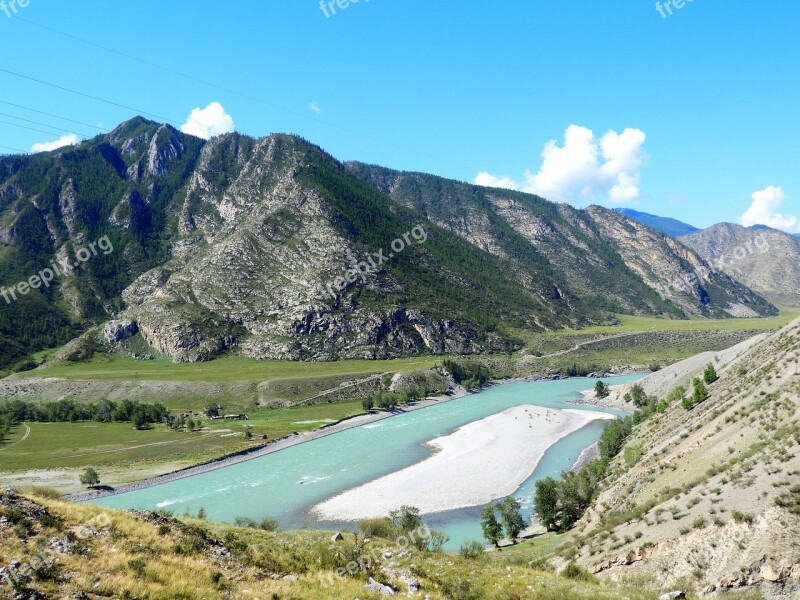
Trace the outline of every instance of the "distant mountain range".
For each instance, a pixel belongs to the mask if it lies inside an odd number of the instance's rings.
[[[234,133],[204,141],[163,125],[135,117],[106,135],[49,153],[0,158],[0,288],[16,289],[57,260],[67,273],[46,286],[24,285],[11,302],[0,301],[0,363],[11,364],[38,350],[63,343],[89,330],[71,355],[89,357],[94,347],[183,361],[207,360],[231,350],[251,357],[309,360],[514,350],[519,343],[511,332],[516,329],[549,330],[608,322],[612,312],[678,317],[693,316],[718,317],[774,314],[776,309],[758,294],[719,271],[697,286],[679,284],[685,273],[710,268],[700,256],[674,239],[600,206],[579,210],[531,195],[464,184],[425,174],[405,173],[358,163],[341,164],[320,148],[298,137],[280,134],[257,140]],[[114,251],[79,260],[87,247],[104,238]]]
[[[727,223],[722,223],[702,230],[673,219],[622,208],[615,211],[635,221],[674,237],[679,237],[681,242],[696,252],[720,271],[725,273],[778,304],[789,307],[800,307],[800,234],[788,234],[763,225],[748,227]]]
[[[617,208],[615,211],[635,221],[674,237],[678,237],[700,231],[700,229],[693,226],[672,218],[662,217],[626,208]]]
[[[681,242],[692,249],[713,265],[719,265],[719,269],[779,305],[796,307],[800,306],[800,238],[765,226],[748,227],[727,223],[722,223],[681,238]]]

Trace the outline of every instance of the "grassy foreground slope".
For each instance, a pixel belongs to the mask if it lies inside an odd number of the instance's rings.
[[[213,599],[374,599],[386,597],[365,588],[371,578],[403,594],[412,591],[414,597],[493,600],[523,598],[547,600],[655,600],[657,593],[614,585],[557,576],[522,565],[510,567],[481,556],[469,559],[416,548],[390,533],[385,537],[372,534],[368,540],[347,532],[341,541],[332,541],[330,533],[306,531],[274,532],[237,528],[195,519],[177,520],[157,513],[110,511],[87,505],[78,505],[34,497],[0,495],[0,514],[7,519],[0,527],[0,597],[78,598],[89,600],[108,598],[146,598],[150,600]]]

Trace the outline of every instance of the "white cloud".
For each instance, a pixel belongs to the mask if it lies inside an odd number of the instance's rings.
[[[485,171],[481,171],[474,179],[474,183],[481,186],[519,190],[519,184],[514,181],[510,176],[503,176],[497,177]]]
[[[321,108],[317,102],[311,102],[309,105],[309,109],[313,112],[317,114],[321,113],[322,109]]]
[[[743,226],[764,225],[791,233],[800,233],[800,220],[795,216],[786,216],[778,211],[787,197],[782,187],[769,186],[763,190],[752,193],[752,204],[740,218],[740,222]]]
[[[232,117],[226,113],[222,105],[217,102],[211,102],[206,108],[202,109],[198,107],[192,110],[186,122],[181,127],[181,132],[205,139],[235,131],[235,125]]]
[[[31,147],[31,153],[47,152],[67,146],[76,144],[80,141],[78,136],[75,134],[65,134],[56,141],[36,143]]]
[[[606,193],[613,203],[631,202],[639,197],[640,168],[647,158],[643,148],[646,136],[642,130],[627,128],[621,133],[609,130],[598,142],[592,130],[572,124],[565,130],[563,147],[559,145],[557,140],[549,140],[541,153],[542,163],[537,173],[526,169],[521,184],[507,176],[497,177],[487,172],[480,172],[475,179],[476,184],[500,187],[534,193],[555,201],[573,201],[579,198],[592,199],[599,193]]]

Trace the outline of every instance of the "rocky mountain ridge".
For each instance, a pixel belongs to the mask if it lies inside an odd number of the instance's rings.
[[[84,246],[104,237],[115,251],[74,265],[69,274],[18,298],[0,313],[0,348],[6,365],[32,351],[65,342],[87,328],[112,321],[85,338],[77,355],[91,354],[93,344],[113,347],[133,337],[143,356],[166,356],[178,361],[199,361],[233,351],[252,357],[309,360],[388,357],[424,353],[509,352],[519,344],[502,326],[544,331],[609,321],[609,311],[677,317],[774,314],[773,306],[722,273],[685,291],[666,284],[703,264],[702,258],[665,236],[597,206],[581,211],[528,195],[459,184],[437,178],[340,163],[315,145],[294,136],[274,135],[258,140],[232,133],[204,141],[138,117],[77,146],[31,156],[0,158],[0,284],[14,286],[59,257],[70,261]]]
[[[729,223],[722,223],[680,238],[681,243],[691,248],[712,265],[718,265],[718,269],[746,285],[759,294],[778,304],[795,307],[800,306],[800,239],[787,233],[766,227],[746,227]]]

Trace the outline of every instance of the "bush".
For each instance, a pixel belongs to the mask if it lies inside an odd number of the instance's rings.
[[[638,446],[629,446],[624,449],[624,459],[626,463],[629,467],[634,466],[640,459],[644,453],[642,447]]]
[[[365,519],[358,521],[357,525],[360,531],[367,537],[375,537],[385,539],[392,539],[396,538],[398,534],[398,530],[388,518],[379,518],[377,519]]]
[[[460,548],[459,553],[463,558],[471,560],[480,557],[484,552],[484,546],[480,542],[476,541],[471,541],[469,542],[465,542]]]
[[[598,582],[597,578],[588,571],[575,563],[569,563],[559,575],[563,577],[574,580],[582,581],[588,583],[596,583]]]
[[[712,363],[708,363],[704,372],[704,380],[706,384],[711,384],[717,381],[719,377]]]
[[[264,517],[258,524],[258,528],[264,531],[273,532],[278,530],[279,526],[278,522],[276,519]]]

